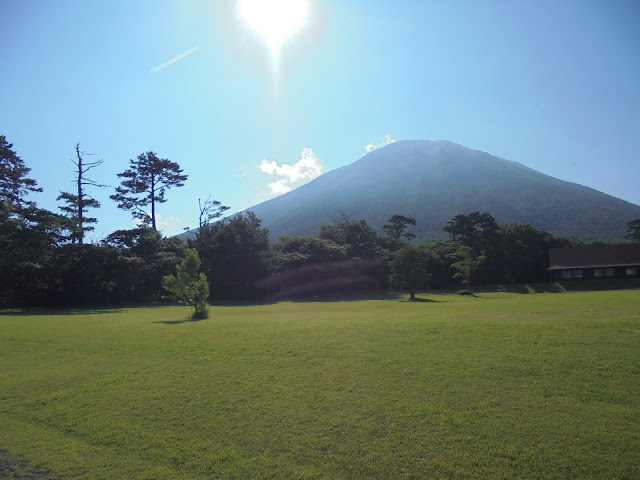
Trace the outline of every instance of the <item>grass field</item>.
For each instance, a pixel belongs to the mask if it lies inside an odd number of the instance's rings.
[[[50,471],[51,478],[72,479],[336,478],[341,479],[477,478],[638,479],[640,470],[640,290],[525,294],[503,292],[481,293],[476,298],[437,294],[422,297],[433,301],[409,302],[400,299],[213,307],[211,320],[184,322],[188,308],[167,307],[61,311],[0,311],[0,449],[18,462]]]

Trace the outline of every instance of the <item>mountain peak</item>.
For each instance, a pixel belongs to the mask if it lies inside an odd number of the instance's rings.
[[[416,218],[418,224],[414,230],[420,240],[446,237],[441,227],[456,214],[477,211],[490,212],[500,224],[526,223],[559,235],[573,235],[584,240],[618,240],[623,238],[628,220],[640,217],[640,207],[589,188],[545,175],[516,162],[507,160],[445,140],[401,140],[368,153],[350,165],[328,172],[298,189],[250,208],[263,220],[263,225],[270,229],[272,240],[281,235],[308,235],[317,233],[321,224],[330,224],[344,214],[353,219],[365,219],[378,231],[392,214],[400,214]]]

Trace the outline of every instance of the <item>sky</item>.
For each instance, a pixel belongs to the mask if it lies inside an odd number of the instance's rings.
[[[171,189],[157,210],[159,228],[168,236],[198,224],[198,200],[213,196],[234,213],[293,189],[325,172],[350,164],[375,148],[404,139],[448,140],[516,162],[552,176],[584,185],[640,205],[640,2],[629,0],[498,1],[265,0],[255,3],[232,0],[0,0],[2,15],[0,94],[0,129],[44,191],[31,197],[43,208],[57,210],[60,191],[73,191],[75,145],[105,163],[91,171],[91,178],[110,187],[87,189],[103,206],[89,213],[100,220],[88,240],[97,242],[116,229],[133,228],[132,216],[109,199],[131,159],[149,151],[178,163],[188,177],[184,187]]]

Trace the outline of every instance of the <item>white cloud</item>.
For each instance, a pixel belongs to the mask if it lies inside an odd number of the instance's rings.
[[[270,194],[275,195],[280,195],[287,192],[300,185],[317,177],[322,174],[323,166],[320,161],[311,148],[306,147],[301,150],[298,161],[292,164],[279,164],[273,160],[263,159],[258,166],[261,172],[277,178],[276,180],[267,184],[267,188]]]
[[[173,64],[194,53],[202,47],[199,44],[189,49],[158,65],[150,69],[150,73],[155,73]]]
[[[376,149],[396,142],[395,138],[394,140],[390,135],[385,135],[384,140],[380,143],[376,145],[376,144],[372,142],[370,143],[365,146],[365,150],[369,153]]]
[[[283,177],[287,182],[292,184],[315,178],[321,174],[322,170],[322,165],[311,148],[303,148],[300,153],[300,158],[295,164],[284,164],[280,165],[275,161],[270,161],[264,158],[259,165],[259,169],[264,173],[270,175]]]
[[[270,193],[277,195],[280,195],[288,192],[292,190],[292,188],[286,184],[286,180],[282,179],[277,181],[268,183],[267,187]]]
[[[249,174],[249,172],[245,172],[241,173],[233,174],[234,177],[239,178],[244,178],[248,176]]]

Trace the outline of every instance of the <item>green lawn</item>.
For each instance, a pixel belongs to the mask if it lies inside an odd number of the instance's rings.
[[[50,470],[52,478],[71,479],[339,478],[346,479],[473,478],[640,479],[640,290],[526,294],[482,293],[476,298],[451,295],[429,295],[430,302],[408,302],[401,299],[212,307],[212,319],[197,322],[183,321],[189,308],[165,307],[64,311],[0,312],[0,448],[15,460]]]

